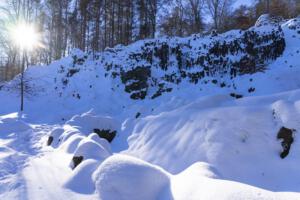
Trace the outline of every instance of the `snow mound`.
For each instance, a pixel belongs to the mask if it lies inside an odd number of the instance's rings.
[[[72,126],[68,125],[64,125],[63,127],[64,131],[59,137],[58,141],[59,145],[63,144],[65,142],[71,137],[75,135],[79,135],[84,136],[78,129]]]
[[[59,141],[60,136],[64,133],[65,130],[63,128],[59,127],[60,128],[56,128],[52,130],[49,136],[47,144],[50,146],[50,145],[55,148],[58,147],[60,140]]]
[[[284,22],[283,27],[287,26],[289,29],[294,30],[299,30],[300,28],[300,15],[299,17],[289,20],[285,23]]]
[[[195,200],[201,199],[210,200],[243,200],[247,199],[252,200],[256,199],[271,200],[286,200],[284,199],[295,200],[300,198],[296,193],[277,193],[266,190],[248,185],[232,181],[216,179],[214,173],[208,168],[207,164],[203,163],[195,163],[179,174],[172,177],[171,182],[171,187],[172,195],[175,200],[180,200],[184,199]]]
[[[101,138],[95,133],[92,133],[87,137],[89,141],[90,140],[94,141],[98,144],[102,146],[104,149],[110,153],[112,153],[111,147],[109,142],[105,139]]]
[[[113,131],[117,132],[119,129],[118,123],[110,117],[104,117],[95,115],[90,112],[81,115],[77,115],[73,117],[62,126],[61,127],[57,127],[50,132],[48,140],[48,144],[55,148],[65,143],[66,142],[73,145],[74,143],[72,142],[77,136],[86,137],[88,136],[91,139],[104,146],[107,151],[111,153],[111,148],[109,143],[104,139],[100,138],[100,135],[93,133],[95,130]],[[67,149],[73,149],[72,147]],[[71,138],[70,142],[68,140]]]
[[[92,179],[92,175],[100,164],[100,162],[92,159],[89,159],[84,161],[77,167],[75,169],[72,173],[72,176],[68,179],[64,185],[64,187],[65,187],[79,193],[86,194],[90,194],[94,192],[95,190],[95,185]]]
[[[94,141],[87,138],[86,138],[81,141],[80,142],[74,153],[74,157],[80,157],[82,156],[84,160],[89,159],[94,159],[99,161],[103,161],[103,160],[111,155],[111,153],[107,150],[100,144]],[[76,166],[73,161],[70,164],[70,166],[73,170]]]
[[[93,133],[94,129],[107,130],[111,130],[116,131],[114,130],[119,130],[119,128],[118,124],[115,120],[110,117],[106,117],[100,116],[95,115],[90,112],[88,112],[81,115],[77,115],[67,122],[66,124],[70,125],[76,128],[81,132],[85,134]]]
[[[218,174],[220,173],[211,165],[207,163],[203,162],[196,162],[190,166],[182,172],[180,173],[181,175],[186,173],[188,174],[192,174],[192,176],[200,178],[203,177],[214,179],[219,179],[222,177]]]
[[[96,191],[98,192],[100,199],[111,200],[117,200],[115,199],[124,200],[149,200],[158,199],[164,195],[168,194],[169,186],[169,176],[167,172],[156,166],[154,166],[143,161],[129,156],[121,155],[114,155],[104,161],[96,171],[94,175],[94,179],[96,184]]]
[[[257,20],[255,24],[256,27],[271,25],[278,25],[284,21],[285,20],[281,17],[275,16],[271,16],[268,14],[264,14],[260,16]]]
[[[79,135],[80,134],[75,134],[71,136],[64,142],[59,146],[59,149],[65,152],[70,153],[74,153],[77,148],[79,143],[84,139],[85,139],[85,136]]]

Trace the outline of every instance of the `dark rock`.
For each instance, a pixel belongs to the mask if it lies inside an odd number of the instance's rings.
[[[80,69],[69,69],[68,74],[67,72],[67,77],[72,77],[72,76],[80,71]]]
[[[47,142],[47,146],[50,146],[52,143],[54,139],[53,136],[49,136]]]
[[[68,79],[62,79],[62,82],[64,86],[68,85],[68,81],[69,83]]]
[[[74,165],[73,169],[74,169],[83,161],[84,157],[82,156],[74,156],[72,159],[73,165]]]
[[[116,131],[108,130],[110,129],[106,130],[102,129],[103,130],[97,129],[92,130],[101,138],[103,138],[107,140],[107,141],[111,143],[115,137],[117,132]]]
[[[125,91],[128,93],[132,93],[130,97],[133,99],[144,99],[147,94],[148,84],[148,80],[151,76],[151,72],[150,67],[137,67],[133,69],[126,72],[122,72],[121,75],[121,79],[123,84],[125,84]]]
[[[139,112],[137,113],[136,114],[135,118],[137,118],[142,114]]]
[[[248,92],[251,93],[255,91],[255,88],[252,87],[248,89]]]
[[[141,92],[132,93],[130,96],[130,98],[136,100],[141,99],[142,100],[143,98],[144,100],[147,94],[147,92],[145,91],[139,91]]]
[[[282,126],[277,135],[277,139],[282,139],[282,140],[281,144],[283,149],[281,153],[280,152],[280,156],[282,159],[286,157],[289,153],[291,145],[292,144],[294,140],[293,135],[293,131],[294,133],[295,129],[290,129]]]
[[[232,93],[229,95],[237,99],[244,97],[243,96],[243,95]]]
[[[174,89],[172,88],[165,88],[165,84],[164,85],[163,83],[158,85],[159,87],[159,88],[156,92],[156,93],[152,95],[151,99],[154,99],[160,96],[164,93],[166,92],[170,92]]]

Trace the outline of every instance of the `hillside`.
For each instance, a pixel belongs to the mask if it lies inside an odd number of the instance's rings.
[[[195,35],[185,38],[162,38],[139,41],[128,46],[117,46],[95,54],[74,50],[70,55],[47,66],[32,66],[26,72],[26,89],[25,112],[19,112],[18,77],[2,86],[0,92],[0,150],[0,199],[96,199],[111,200],[120,199],[129,200],[150,199],[296,199],[300,198],[298,163],[300,163],[298,132],[300,128],[300,64],[299,60],[300,48],[300,18],[281,21],[264,15],[260,17],[256,24],[248,30],[233,30],[223,34]],[[287,128],[283,137],[277,134],[282,127]]]

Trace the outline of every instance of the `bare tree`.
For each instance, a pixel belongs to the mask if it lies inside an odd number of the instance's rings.
[[[227,17],[230,13],[230,9],[232,5],[234,2],[234,0],[206,0],[206,2],[207,8],[211,17],[213,21],[214,28],[219,31],[222,31],[224,23]]]
[[[198,33],[202,30],[203,30],[202,13],[203,9],[203,5],[204,1],[202,0],[189,0],[189,7],[188,12],[190,9],[191,17],[191,28],[190,33]]]

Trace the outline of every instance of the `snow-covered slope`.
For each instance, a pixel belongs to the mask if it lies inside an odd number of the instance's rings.
[[[298,168],[300,162],[298,132],[300,128],[300,64],[299,60],[300,48],[300,18],[283,21],[270,20],[267,16],[262,16],[255,26],[246,31],[234,30],[223,34],[197,35],[186,38],[163,38],[136,42],[128,47],[119,46],[94,55],[75,50],[71,55],[47,66],[30,67],[26,74],[28,90],[26,96],[24,113],[18,113],[18,92],[14,89],[18,82],[18,78],[6,84],[0,91],[0,169],[0,199],[125,199],[231,199],[300,199],[300,174]],[[277,139],[277,134],[283,126],[291,131],[293,140],[288,155],[283,159],[279,156],[286,144]]]

